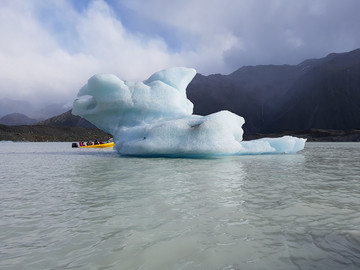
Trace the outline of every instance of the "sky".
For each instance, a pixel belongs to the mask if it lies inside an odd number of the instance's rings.
[[[245,65],[280,64],[298,64],[306,59],[323,57],[332,52],[345,52],[360,48],[360,31],[359,0],[174,0],[9,0],[0,0],[0,97],[39,103],[70,102],[75,99],[78,91],[92,75],[100,73],[113,73],[123,80],[145,80],[154,72],[170,67],[181,66],[195,68],[197,72],[206,75],[218,73],[228,74]]]

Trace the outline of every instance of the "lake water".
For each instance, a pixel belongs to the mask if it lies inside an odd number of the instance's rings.
[[[192,269],[285,269],[360,269],[360,143],[307,143],[305,150],[295,155],[242,156],[206,159],[125,158],[118,156],[112,149],[71,149],[71,143],[0,143],[0,269]]]

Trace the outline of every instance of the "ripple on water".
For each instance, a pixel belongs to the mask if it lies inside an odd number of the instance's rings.
[[[105,152],[95,151],[89,152],[71,149],[68,144],[1,144],[0,164],[7,173],[0,176],[0,243],[1,269],[243,269],[360,269],[359,199],[360,185],[360,148],[358,144],[307,144],[304,151],[296,155],[245,156],[203,160],[199,159],[162,159],[122,158],[110,151]]]

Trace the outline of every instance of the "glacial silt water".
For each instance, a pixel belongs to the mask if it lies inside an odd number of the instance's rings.
[[[360,269],[360,143],[307,143],[305,149],[296,155],[270,155],[240,156],[206,159],[124,158],[111,149],[72,149],[70,143],[0,143],[0,269],[227,269]]]

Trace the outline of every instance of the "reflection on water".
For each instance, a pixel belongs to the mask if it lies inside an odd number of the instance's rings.
[[[360,149],[359,144],[307,144],[304,151],[296,155],[241,156],[212,159],[123,158],[110,150],[71,149],[68,144],[56,143],[1,144],[0,159],[2,170],[8,173],[0,176],[0,244],[0,269],[7,269],[244,269],[360,269],[359,199]]]

